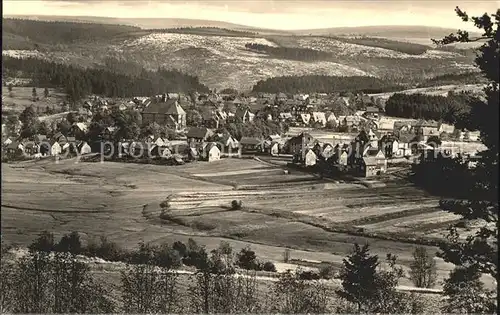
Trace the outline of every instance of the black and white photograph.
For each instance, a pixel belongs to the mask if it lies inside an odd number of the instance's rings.
[[[0,267],[0,314],[497,314],[500,39],[500,1],[425,0],[2,0],[1,262]]]

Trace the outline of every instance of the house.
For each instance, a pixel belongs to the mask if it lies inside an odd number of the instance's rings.
[[[102,137],[107,140],[112,140],[116,131],[117,131],[117,127],[112,126],[104,128]]]
[[[338,119],[337,118],[333,112],[328,112],[324,115],[326,116],[326,121],[329,122],[333,122],[338,123]]]
[[[256,138],[248,137],[242,137],[239,142],[240,146],[240,153],[255,153],[258,151],[258,147],[261,143],[262,141]]]
[[[367,148],[364,153],[360,161],[359,166],[359,170],[362,176],[369,177],[379,175],[385,173],[387,169],[387,160],[384,154],[380,149],[376,148]]]
[[[157,137],[153,142],[156,146],[163,147],[170,145],[168,139],[165,138],[161,136],[159,137]]]
[[[269,152],[271,156],[275,156],[279,155],[281,150],[280,145],[278,142],[272,142],[269,147]]]
[[[326,117],[324,112],[312,112],[312,118],[315,123],[318,123],[322,125],[323,126],[325,126],[327,121]]]
[[[228,133],[219,136],[218,139],[219,149],[224,153],[234,153],[238,152],[239,144],[239,142],[233,137]]]
[[[202,150],[200,158],[206,161],[210,162],[220,160],[221,156],[221,152],[216,143],[212,142],[210,143],[205,143]]]
[[[379,110],[377,107],[371,106],[367,106],[365,111],[362,116],[366,118],[378,118],[379,114]]]
[[[76,122],[71,126],[70,133],[71,134],[76,138],[79,139],[83,139],[88,131],[88,124],[81,122]]]
[[[309,125],[311,117],[312,116],[308,113],[301,113],[300,116],[300,120],[298,120],[302,123],[300,124],[307,125],[305,126]]]
[[[238,107],[235,114],[235,119],[244,123],[253,121],[255,115],[252,113],[247,109],[245,109]]]
[[[360,168],[360,174],[365,177],[371,177],[376,176],[381,174],[380,168],[377,164],[377,163],[376,159],[366,157],[362,159],[362,160]]]
[[[391,134],[383,135],[379,142],[379,146],[380,148],[384,153],[387,157],[391,158],[397,154],[399,149],[399,141],[397,137]]]
[[[354,129],[359,127],[360,122],[363,120],[362,117],[354,115],[348,115],[350,116],[345,116],[345,118],[340,122],[343,126]]]
[[[91,153],[92,151],[90,145],[85,141],[79,141],[76,145],[78,152],[78,154],[82,155]]]
[[[377,129],[381,131],[389,131],[394,132],[395,122],[393,119],[388,119],[384,117],[381,117],[378,121],[378,127]]]
[[[444,133],[451,134],[455,131],[455,129],[454,125],[452,125],[444,123],[440,123],[438,128],[438,132],[441,133],[446,132]]]
[[[287,147],[288,145],[288,151],[292,154],[299,154],[297,153],[305,154],[306,149],[311,148],[315,145],[315,139],[309,134],[304,132],[288,140]]]
[[[7,145],[6,150],[7,153],[13,155],[22,154],[24,151],[24,145],[21,143],[17,141],[14,141]]]
[[[10,138],[6,138],[3,142],[3,145],[7,146],[8,145],[13,142]]]
[[[479,131],[465,131],[463,139],[468,141],[472,141],[476,142],[479,141],[480,133]]]
[[[379,133],[372,130],[373,129],[368,129],[368,131],[364,130],[361,131],[355,139],[354,141],[357,146],[358,143],[360,147],[362,147],[368,145],[368,144],[373,147],[378,147],[378,143],[380,138],[380,134]]]
[[[66,137],[66,141],[62,141],[60,142],[61,146],[61,150],[65,152],[75,152],[76,144],[76,138],[74,137]]]
[[[308,166],[307,167],[316,165],[317,160],[317,156],[312,149],[309,149],[305,152],[304,159],[301,161],[304,166]]]
[[[47,139],[46,135],[38,134],[34,136],[33,137],[33,141],[38,144],[39,144],[43,142],[47,141]]]
[[[394,156],[399,157],[404,157],[409,156],[412,154],[412,150],[411,145],[414,138],[414,135],[413,135],[409,133],[399,133],[398,140],[398,147],[397,151],[394,155]]]
[[[313,150],[314,152],[318,158],[323,160],[327,160],[333,156],[335,152],[334,153],[334,148],[331,144],[327,143],[321,144],[318,142],[314,145]]]
[[[212,131],[209,129],[205,127],[191,127],[186,135],[188,143],[198,143],[207,141],[207,140],[211,135],[212,137]]]
[[[179,103],[177,99],[172,99],[168,98],[164,94],[159,102],[152,103],[142,111],[142,120],[143,124],[147,124],[155,122],[161,125],[166,125],[177,130],[183,130],[186,126],[186,113]]]
[[[219,128],[220,121],[220,117],[217,115],[215,110],[207,108],[205,108],[202,112],[201,116],[203,121],[203,126],[210,128]]]
[[[293,117],[291,113],[289,112],[281,112],[283,113],[279,113],[279,120],[283,122],[285,121],[289,121],[293,120]]]
[[[281,92],[276,95],[276,101],[281,102],[285,102],[288,98],[288,96],[284,93]]]
[[[51,138],[48,144],[49,144],[48,150],[46,153],[47,155],[51,155],[56,156],[62,153],[62,148],[59,142],[54,138]],[[43,155],[45,155],[45,152],[39,152]],[[40,146],[40,151],[42,151],[42,149],[43,143],[41,147]]]

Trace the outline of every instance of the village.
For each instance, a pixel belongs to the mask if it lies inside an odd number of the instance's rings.
[[[109,159],[161,160],[163,164],[182,164],[197,160],[210,162],[226,158],[237,158],[257,156],[268,156],[288,161],[290,166],[309,169],[328,174],[350,174],[362,177],[372,177],[384,174],[393,163],[417,163],[420,157],[445,156],[450,158],[459,156],[473,160],[479,146],[479,132],[455,129],[453,125],[441,122],[389,117],[384,114],[384,100],[364,95],[355,98],[358,104],[349,104],[353,98],[321,93],[312,95],[302,94],[295,95],[263,93],[247,96],[214,92],[209,94],[189,94],[167,93],[153,97],[136,97],[130,100],[112,101],[93,96],[82,102],[82,106],[73,113],[79,117],[65,133],[57,131],[51,135],[37,134],[22,139],[19,135],[2,133],[2,155],[4,159],[36,159],[50,157],[61,158],[99,153]],[[111,124],[104,126],[97,136],[90,129],[94,115],[106,115],[112,111],[125,111],[140,114],[143,126],[154,124],[168,128],[172,133],[151,133],[131,139],[117,139],[115,135],[121,127]],[[245,134],[238,138],[227,131],[220,132],[225,126],[251,123],[258,119],[287,127],[283,133],[254,136]],[[65,120],[66,116],[56,114],[58,120]]]

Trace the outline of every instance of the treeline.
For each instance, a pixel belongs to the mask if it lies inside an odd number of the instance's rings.
[[[306,279],[304,275],[312,273],[300,269],[279,274],[276,281],[271,281],[265,284],[258,280],[254,265],[257,260],[255,252],[247,247],[236,253],[229,243],[223,242],[210,252],[190,238],[187,244],[179,242],[150,245],[141,242],[135,250],[124,252],[114,243],[102,237],[100,245],[91,242],[84,247],[77,232],[64,235],[57,244],[52,234],[44,232],[29,247],[29,252],[22,256],[15,255],[2,243],[1,270],[2,312],[17,313],[252,313],[311,313],[315,314],[334,313],[422,313],[425,309],[425,297],[397,291],[396,287],[400,278],[404,276],[403,269],[396,265],[397,257],[388,253],[386,260],[388,267],[381,268],[382,260],[371,253],[368,245],[361,246],[355,245],[351,254],[345,258],[339,273],[334,272],[322,273],[323,279],[332,279],[336,274],[342,285],[336,290],[323,281]],[[481,297],[466,310],[472,313],[487,306],[489,311],[494,305],[491,298],[478,279],[451,278],[444,283],[449,288],[444,310],[452,313],[457,299],[469,298],[481,292]],[[410,273],[410,277],[418,287],[431,288],[436,282],[436,265],[431,254],[422,247],[416,247]],[[111,267],[120,269],[120,281],[111,285],[102,275],[96,276],[88,263],[88,258],[97,256],[113,261],[117,257],[127,263]],[[479,289],[472,292],[462,290],[460,295],[455,291],[472,284]],[[192,267],[191,271],[177,272],[183,265]]]
[[[442,121],[452,124],[461,123],[465,123],[464,121],[470,112],[471,106],[476,99],[474,96],[463,92],[458,94],[449,92],[448,96],[437,96],[418,93],[412,94],[395,93],[387,101],[385,105],[385,111],[387,115],[397,117],[419,119]]]
[[[429,46],[413,43],[396,41],[383,38],[362,37],[354,38],[346,38],[342,37],[337,39],[343,42],[365,46],[381,48],[395,51],[407,54],[414,55],[419,55],[423,54],[431,48]]]
[[[169,91],[188,92],[193,91],[208,92],[209,88],[199,82],[197,77],[184,74],[175,70],[158,69],[157,71],[147,71],[143,69],[138,76],[130,76],[101,69],[84,69],[34,58],[20,59],[2,56],[3,75],[16,77],[20,74],[25,77],[30,77],[34,85],[40,87],[63,87],[71,101],[77,101],[89,94],[94,94],[109,97],[128,97],[140,95],[154,95]]]
[[[360,92],[367,93],[381,93],[402,90],[401,86],[374,77],[366,76],[355,76],[349,77],[318,75],[306,75],[304,76],[286,76],[269,78],[265,80],[261,80],[256,83],[253,88],[252,92],[278,93],[281,92],[294,94],[297,93],[327,93],[350,92],[356,93]]]
[[[303,61],[312,61],[331,60],[333,56],[330,53],[307,48],[285,47],[274,47],[266,45],[254,43],[248,43],[244,45],[248,49],[268,54],[271,57],[294,60]]]
[[[81,22],[53,21],[39,21],[24,19],[2,18],[2,30],[3,34],[11,34],[26,38],[39,43],[48,44],[68,44],[86,42],[93,42],[110,39],[118,35],[122,35],[127,33],[141,30],[140,28],[131,26],[108,24],[85,23]]]
[[[418,85],[418,88],[438,86],[447,85],[455,85],[472,84],[476,84],[485,83],[486,81],[483,75],[479,72],[465,72],[463,73],[456,73],[440,75],[426,80]]]
[[[199,27],[179,27],[175,28],[157,29],[152,29],[148,31],[154,32],[177,33],[196,34],[200,34],[211,33],[225,35],[232,35],[236,36],[238,35],[242,36],[249,35],[255,35],[258,33],[247,31],[234,30],[225,28],[218,27],[203,26]]]

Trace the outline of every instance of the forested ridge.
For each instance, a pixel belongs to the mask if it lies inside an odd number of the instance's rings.
[[[84,69],[33,58],[21,59],[3,56],[2,60],[3,68],[3,75],[17,77],[22,76],[32,78],[34,86],[43,87],[63,87],[70,100],[76,101],[89,94],[95,94],[110,97],[128,97],[142,95],[154,95],[168,91],[175,92],[186,92],[194,91],[205,92],[209,91],[208,87],[200,83],[197,77],[184,74],[175,70],[158,69],[157,71],[147,71],[143,69],[139,75],[135,76],[120,74],[102,69]]]
[[[260,81],[255,84],[253,88],[253,92],[259,92],[276,93],[280,92],[289,93],[310,93],[314,92],[321,93],[350,92],[379,93],[402,90],[405,88],[395,84],[378,78],[367,76],[357,76],[347,77],[319,75],[307,75],[303,76],[289,76],[275,77]]]
[[[57,21],[39,21],[23,19],[4,18],[2,21],[2,32],[4,37],[7,34],[26,38],[35,42],[47,44],[69,44],[85,42],[94,42],[112,38],[119,35],[142,30],[139,27],[110,24],[104,24],[77,22]]]

